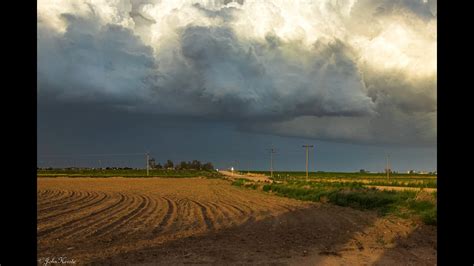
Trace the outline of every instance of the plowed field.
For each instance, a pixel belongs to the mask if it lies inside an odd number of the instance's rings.
[[[396,264],[410,263],[432,265],[436,263],[436,227],[414,225],[410,222],[396,218],[380,218],[374,213],[329,205],[304,202],[231,186],[228,181],[196,178],[179,179],[143,178],[38,178],[37,204],[38,259],[66,257],[80,264],[87,263],[124,264],[147,263],[168,265],[173,264],[299,264],[361,264],[365,263]]]

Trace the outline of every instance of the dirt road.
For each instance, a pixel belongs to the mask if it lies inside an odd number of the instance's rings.
[[[432,265],[436,264],[436,227],[415,225],[408,221],[394,218],[380,218],[374,213],[324,204],[308,203],[270,195],[266,193],[234,187],[225,180],[153,178],[39,178],[38,183],[38,259],[63,256],[80,263],[113,264],[174,265],[178,264],[239,265],[271,264],[280,265],[352,265],[369,264],[398,265],[403,264]]]
[[[232,180],[240,178],[243,178],[251,180],[256,182],[260,182],[273,183],[273,180],[272,180],[268,177],[264,175],[250,174],[239,174],[234,172],[234,173],[230,171],[225,171],[221,170],[220,173],[224,175],[228,178]]]

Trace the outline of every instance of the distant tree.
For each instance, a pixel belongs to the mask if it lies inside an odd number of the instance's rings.
[[[156,162],[154,158],[150,158],[152,159],[149,159],[149,165],[151,169],[155,169],[156,167]]]
[[[185,161],[181,161],[177,168],[181,170],[184,170],[189,168],[189,164]]]
[[[191,169],[197,170],[201,170],[201,162],[197,160],[193,160],[191,163],[190,168]]]
[[[157,165],[156,163],[155,169],[162,169],[163,167],[159,162]]]
[[[206,171],[210,171],[214,170],[214,167],[211,162],[208,162],[202,165],[202,169]]]
[[[174,163],[170,160],[166,160],[168,161],[164,164],[164,168],[166,169],[170,168],[174,168]]]

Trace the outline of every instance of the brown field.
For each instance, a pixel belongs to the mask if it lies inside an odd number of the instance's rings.
[[[73,259],[79,264],[89,263],[98,264],[130,264],[169,265],[198,264],[227,265],[231,264],[248,265],[262,264],[267,265],[359,265],[363,264],[398,265],[436,265],[436,228],[393,217],[379,217],[374,212],[362,211],[326,204],[304,202],[232,186],[226,180],[190,178],[39,178],[38,183],[37,199],[38,237],[38,259],[65,257]]]

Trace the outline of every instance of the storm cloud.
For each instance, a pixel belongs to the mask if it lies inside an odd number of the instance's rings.
[[[384,143],[434,145],[436,134],[436,1],[348,1],[343,4],[332,1],[191,1],[103,1],[66,2],[38,1],[38,94],[41,101],[64,103],[92,103],[127,111],[150,114],[193,117],[230,122],[242,130],[325,140],[376,144]]]

